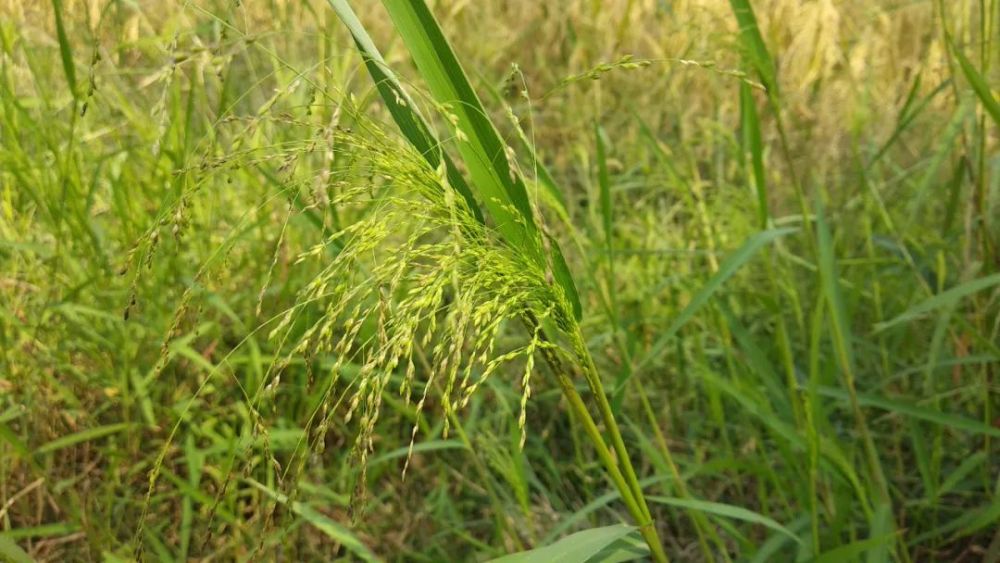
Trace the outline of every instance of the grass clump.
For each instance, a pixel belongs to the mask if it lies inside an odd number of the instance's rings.
[[[996,2],[675,2],[613,1],[433,3],[354,4],[355,20],[344,19],[343,1],[238,3],[208,0],[174,3],[0,2],[0,558],[48,560],[328,559],[483,560],[542,548],[538,557],[587,544],[608,558],[666,556],[679,561],[991,561],[1000,553],[997,501],[1000,310],[997,249]]]

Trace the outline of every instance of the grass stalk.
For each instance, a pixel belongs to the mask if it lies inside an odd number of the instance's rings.
[[[615,420],[602,385],[596,377],[597,373],[590,355],[583,349],[586,366],[584,375],[598,404],[602,419],[611,435],[615,454],[613,455],[563,363],[550,348],[542,347],[543,357],[553,373],[573,413],[583,426],[610,478],[620,494],[649,548],[654,561],[661,562],[669,561],[650,513],[640,484],[624,447],[619,428]],[[538,321],[530,313],[524,316],[529,332],[535,332]],[[619,462],[626,468],[624,474],[619,466]],[[577,330],[576,334],[579,345],[580,334]],[[544,331],[539,331],[544,339]]]

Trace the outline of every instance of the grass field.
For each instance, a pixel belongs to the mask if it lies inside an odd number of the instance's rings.
[[[509,561],[949,561],[1000,561],[1000,2],[993,0],[596,0],[479,2],[335,0],[0,0],[0,561],[338,560],[477,561],[528,551]]]

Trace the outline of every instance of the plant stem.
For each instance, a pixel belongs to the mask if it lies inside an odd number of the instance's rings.
[[[650,518],[650,513],[639,484],[638,479],[625,446],[619,427],[614,416],[592,357],[586,347],[579,329],[574,334],[574,345],[577,349],[577,353],[583,361],[585,369],[584,376],[597,402],[599,412],[611,436],[612,445],[625,471],[625,475],[633,494],[636,498],[645,517]]]
[[[643,534],[650,546],[655,560],[666,562],[667,558],[654,524],[637,476],[627,451],[618,425],[615,419],[604,389],[592,358],[584,343],[582,335],[578,328],[574,335],[574,345],[578,348],[577,352],[584,361],[586,370],[584,374],[591,391],[597,402],[599,412],[608,431],[611,435],[612,443],[620,463],[624,468],[624,476],[644,518],[639,520]]]
[[[581,420],[587,433],[594,445],[611,478],[626,504],[629,511],[639,527],[640,532],[650,548],[654,561],[665,563],[669,561],[663,549],[662,543],[659,537],[640,491],[638,501],[632,491],[638,488],[638,483],[631,479],[625,479],[594,421],[569,377],[561,370],[556,372],[557,379],[574,412]]]
[[[669,559],[666,554],[650,514],[633,468],[624,448],[620,432],[612,414],[605,394],[599,380],[595,382],[590,378],[597,373],[588,352],[584,357],[588,365],[585,375],[591,390],[597,399],[599,406],[603,403],[604,407],[600,408],[605,424],[611,433],[616,452],[627,473],[623,474],[595,422],[562,362],[550,347],[541,347],[543,356],[556,378],[573,412],[580,420],[608,474],[617,489],[650,549],[653,560],[659,563],[668,563]],[[523,318],[526,324],[533,332],[539,321],[528,311]],[[540,339],[550,342],[543,330],[539,330]],[[578,329],[575,335],[575,345],[582,342]]]

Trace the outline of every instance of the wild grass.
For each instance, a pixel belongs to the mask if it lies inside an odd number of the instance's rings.
[[[666,555],[674,561],[1000,561],[999,388],[1000,312],[996,2],[656,2],[648,1],[431,3],[441,37],[420,23],[419,3],[349,2],[359,19],[345,27],[343,2],[8,2],[0,11],[0,560],[240,559],[483,560],[540,547],[536,561],[576,549],[575,561]]]

